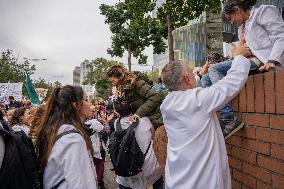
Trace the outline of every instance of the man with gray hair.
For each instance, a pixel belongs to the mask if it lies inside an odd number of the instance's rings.
[[[228,72],[226,77],[208,88],[195,88],[195,77],[188,65],[181,61],[174,61],[166,65],[162,70],[162,81],[169,91],[161,106],[161,110],[168,137],[167,156],[167,160],[165,170],[165,189],[231,189],[231,179],[224,139],[218,119],[216,115],[218,108],[231,100],[238,93],[245,83],[248,76],[250,65],[250,61],[245,57],[251,54],[248,48],[240,47],[233,50],[234,60],[231,68]]]

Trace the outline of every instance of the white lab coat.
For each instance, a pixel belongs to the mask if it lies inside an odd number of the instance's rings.
[[[101,145],[99,133],[100,132],[103,130],[104,126],[96,119],[92,119],[85,122],[85,123],[90,125],[90,128],[95,131],[90,137],[91,139],[94,151],[94,157],[100,159],[102,159],[100,147],[101,147]]]
[[[242,56],[237,56],[233,61],[231,68],[228,72],[226,77],[208,88],[199,88],[189,89],[185,91],[178,91],[170,92],[164,100],[161,106],[161,110],[165,127],[167,132],[168,139],[167,152],[167,158],[165,170],[166,189],[231,189],[231,180],[224,138],[222,133],[216,113],[219,107],[228,102],[236,95],[245,83],[247,78],[250,67],[250,61]]]
[[[96,174],[94,165],[92,159],[87,149],[86,142],[80,134],[76,133],[72,133],[61,137],[62,138],[58,139],[53,147],[46,167],[44,173],[43,179],[44,189],[49,189],[56,185],[63,179],[66,180],[60,185],[58,189],[96,189]],[[63,124],[59,129],[58,134],[70,130],[75,129],[74,125]]]
[[[275,6],[269,5],[263,5],[258,8],[252,8],[251,10],[249,19],[245,22],[246,34],[246,41],[247,45],[255,56],[262,62],[265,64],[269,60],[273,60],[277,61],[282,64],[279,68],[278,66],[277,69],[284,69],[284,22],[281,16],[279,10]],[[239,29],[239,36],[241,33]]]

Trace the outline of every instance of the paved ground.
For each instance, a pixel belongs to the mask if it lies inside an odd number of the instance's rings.
[[[116,177],[113,171],[109,170],[112,168],[112,164],[108,155],[106,157],[107,162],[106,160],[105,165],[104,177],[105,187],[108,189],[117,189],[118,187],[118,186],[115,180]],[[147,189],[152,189],[152,187],[151,187]]]
[[[106,157],[105,167],[104,176],[105,187],[108,189],[117,189],[118,187],[118,186],[115,180],[116,177],[113,171],[109,170],[112,168],[112,164],[108,155]]]

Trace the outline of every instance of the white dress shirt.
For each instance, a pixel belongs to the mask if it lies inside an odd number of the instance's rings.
[[[206,88],[199,88],[189,89],[185,91],[178,91],[170,92],[164,100],[161,106],[161,110],[165,127],[167,132],[168,139],[167,152],[167,158],[165,170],[165,180],[167,189],[231,189],[231,180],[224,138],[222,133],[216,113],[219,107],[230,101],[239,91],[245,83],[247,78],[250,67],[250,61],[242,56],[237,56],[233,61],[231,68],[225,77],[210,87]]]
[[[65,179],[65,181],[60,185],[58,189],[96,189],[96,177],[95,168],[91,157],[86,145],[85,141],[81,135],[77,133],[72,133],[63,136],[57,140],[53,147],[46,167],[44,173],[43,179],[44,189],[49,189],[58,184],[61,180]],[[59,129],[58,134],[70,130],[71,130],[76,128],[72,125],[63,124]]]

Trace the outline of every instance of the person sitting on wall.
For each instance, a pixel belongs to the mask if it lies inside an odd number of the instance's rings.
[[[252,53],[250,57],[248,57],[251,63],[250,71],[254,71],[257,70],[262,71],[274,69],[275,70],[280,70],[284,68],[284,22],[278,10],[275,6],[267,5],[263,5],[258,8],[255,8],[256,0],[228,0],[224,5],[224,18],[234,25],[239,27],[239,32],[240,46],[250,49]],[[228,103],[220,109],[221,117],[220,121],[223,133],[226,139],[232,135],[244,126],[234,113],[231,104]],[[211,66],[208,71],[210,80],[214,85],[216,83],[226,75],[232,64],[232,60],[228,60]],[[236,44],[232,44],[232,48],[236,46]],[[206,87],[211,85],[209,83]]]

